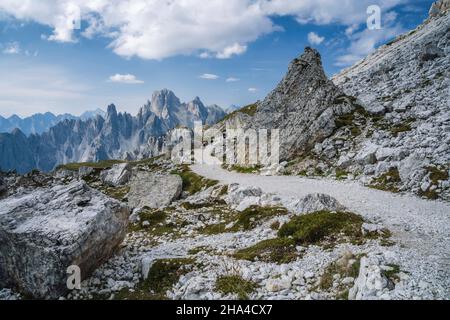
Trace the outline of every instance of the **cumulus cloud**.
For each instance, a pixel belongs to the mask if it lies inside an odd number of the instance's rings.
[[[111,38],[109,46],[116,54],[128,58],[136,56],[141,58],[158,60],[177,55],[196,55],[204,58],[211,57],[226,59],[246,52],[249,44],[263,35],[282,30],[272,19],[276,16],[294,16],[299,23],[311,23],[320,25],[334,23],[346,26],[359,25],[366,21],[366,7],[374,3],[379,5],[384,12],[407,0],[348,0],[344,1],[326,0],[308,0],[296,1],[274,0],[184,0],[180,1],[164,0],[32,0],[25,1],[8,0],[0,0],[0,17],[5,14],[24,21],[31,21],[46,25],[53,29],[52,34],[46,36],[46,40],[62,42],[76,42],[79,36],[90,38],[97,36]],[[84,30],[77,30],[80,25],[88,25]]]
[[[217,53],[216,57],[220,59],[226,59],[230,58],[234,55],[239,55],[245,53],[247,49],[247,46],[245,45],[241,45],[237,43],[234,44],[223,49],[221,52]]]
[[[308,42],[312,45],[320,45],[325,39],[325,37],[322,37],[318,35],[318,34],[314,32],[310,32],[309,34],[308,32]]]
[[[384,17],[384,25],[382,29],[376,30],[370,30],[364,27],[361,31],[353,33],[347,32],[347,35],[350,42],[350,45],[346,53],[338,57],[335,63],[336,66],[343,67],[351,65],[365,57],[376,49],[377,46],[397,36],[406,30],[399,24],[395,22],[396,14],[392,12],[390,13],[386,13]]]
[[[129,74],[123,74],[125,75],[120,74],[116,74],[114,75],[109,77],[109,82],[119,83],[130,84],[140,84],[144,83],[144,81],[137,79],[136,76]]]
[[[293,15],[299,23],[303,24],[310,23],[321,25],[335,23],[347,26],[355,24],[360,24],[366,22],[367,16],[366,9],[371,5],[378,5],[385,12],[398,5],[410,1],[408,0],[348,0],[344,1],[328,0],[308,0],[296,1],[274,0],[268,0],[264,1],[260,1],[262,6],[263,11],[267,14],[282,15]]]
[[[21,50],[20,48],[20,44],[17,42],[10,42],[5,45],[3,50],[1,51],[5,54],[19,54]]]
[[[252,93],[256,92],[259,90],[257,88],[251,87],[247,89],[249,90],[248,91]]]
[[[226,82],[236,82],[241,80],[238,78],[232,77],[230,77],[226,79]]]
[[[202,79],[211,80],[215,80],[219,78],[219,76],[214,74],[206,73],[203,74],[199,76]]]

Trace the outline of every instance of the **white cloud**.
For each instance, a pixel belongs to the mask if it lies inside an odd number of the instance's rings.
[[[320,45],[325,39],[325,37],[322,37],[317,34],[318,33],[313,32],[309,32],[308,35],[308,40],[311,45]]]
[[[133,84],[140,84],[144,83],[144,81],[137,79],[136,76],[129,74],[123,74],[125,75],[120,74],[116,74],[114,75],[109,77],[109,81],[112,82],[116,83]]]
[[[238,78],[232,77],[230,77],[226,79],[226,82],[236,82],[241,80]]]
[[[259,90],[257,88],[251,87],[252,88],[248,88],[248,91],[252,93],[256,92]]]
[[[219,78],[219,76],[214,74],[205,73],[199,76],[202,79],[211,80],[215,80]]]
[[[203,59],[211,58],[211,55],[207,52],[203,52],[201,53],[200,53],[199,57]]]
[[[394,20],[389,20],[389,15],[387,15],[385,21],[386,25],[380,30],[370,30],[365,28],[361,31],[349,35],[350,45],[345,54],[338,57],[335,63],[336,66],[341,67],[349,66],[362,59],[375,50],[377,46],[397,36],[406,31],[400,24],[393,24]]]
[[[79,36],[90,38],[100,36],[111,38],[109,47],[118,55],[129,58],[135,56],[146,59],[161,59],[178,55],[191,55],[224,59],[246,52],[248,45],[263,35],[282,30],[273,20],[274,16],[294,16],[299,23],[327,24],[334,23],[346,26],[361,25],[367,19],[366,10],[367,6],[373,4],[373,0],[304,0],[300,1],[272,0],[216,0],[212,1],[196,0],[100,0],[96,1],[86,0],[30,0],[26,1],[8,0],[0,0],[0,19],[5,13],[22,21],[33,21],[53,28],[52,35],[45,35],[47,40],[62,42],[76,42]],[[377,4],[386,12],[397,5],[409,0],[376,0]],[[88,27],[80,31],[76,30],[78,15]]]
[[[232,57],[234,55],[239,55],[245,53],[247,49],[247,46],[245,45],[243,46],[237,43],[234,44],[223,49],[221,52],[217,53],[216,57],[219,59],[228,59]]]
[[[344,1],[328,0],[301,0],[296,1],[276,0],[262,0],[262,8],[266,14],[285,15],[293,15],[299,23],[305,24],[310,23],[321,25],[335,23],[347,26],[355,24],[360,24],[366,22],[367,17],[366,10],[368,6],[375,4],[379,5],[383,12],[385,12],[399,4],[409,2],[409,0],[348,0]]]
[[[20,48],[20,44],[17,42],[10,42],[12,43],[7,43],[2,51],[5,54],[19,54],[21,50]]]

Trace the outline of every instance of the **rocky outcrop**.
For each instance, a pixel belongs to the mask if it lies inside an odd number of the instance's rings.
[[[310,213],[323,210],[330,211],[341,211],[345,210],[345,207],[339,203],[336,199],[328,195],[324,194],[309,194],[304,197],[287,203],[285,204],[286,208],[298,214]]]
[[[66,292],[67,268],[73,264],[80,268],[82,278],[85,278],[112,254],[124,238],[128,222],[129,209],[125,206],[88,187],[84,182],[77,182],[67,185],[59,185],[49,188],[40,188],[31,193],[10,197],[2,201],[0,208],[0,287],[15,288],[27,295],[37,298],[56,298]]]
[[[389,299],[389,291],[393,289],[394,285],[390,279],[385,276],[385,270],[391,269],[391,267],[382,265],[383,261],[381,256],[372,255],[368,257],[362,257],[360,261],[360,268],[358,276],[353,287],[349,290],[349,294],[348,298],[352,300],[368,300]]]
[[[137,175],[133,175],[130,181],[130,190],[128,194],[128,202],[130,206],[135,208],[140,207],[158,208],[169,205],[173,201],[180,197],[182,189],[182,181],[180,176],[176,175],[160,174],[141,172]]]
[[[332,134],[336,127],[334,119],[340,115],[348,113],[354,110],[354,101],[347,97],[327,78],[323,69],[320,54],[314,49],[308,47],[302,55],[292,61],[285,76],[278,85],[263,101],[242,109],[229,116],[226,121],[216,127],[222,129],[226,128],[261,129],[280,129],[280,160],[288,160],[308,152],[316,143],[320,142]]]
[[[306,48],[304,53],[299,57],[293,60],[289,66],[287,74],[280,83],[258,106],[254,117],[251,121],[251,127],[261,129],[280,129],[280,160],[287,160],[296,156],[300,156],[314,147],[316,143],[320,142],[332,134],[336,127],[334,119],[340,115],[351,112],[354,108],[350,100],[345,98],[343,92],[334,85],[326,76],[322,66],[320,54],[314,49]]]
[[[450,0],[440,0],[433,3],[430,9],[429,14],[430,17],[435,17],[441,14],[443,14],[450,9]]]
[[[111,169],[103,171],[100,175],[100,177],[103,183],[107,185],[114,186],[118,186],[123,185],[128,182],[130,178],[132,173],[131,169],[131,165],[128,163],[124,163],[122,164],[118,164],[114,165]]]
[[[155,156],[165,152],[166,135],[170,130],[179,126],[188,127],[193,127],[195,121],[211,124],[216,122],[224,117],[225,113],[217,106],[206,107],[198,97],[187,103],[181,103],[172,91],[165,89],[153,94],[152,101],[147,102],[140,110],[136,116],[125,113],[118,113],[114,105],[108,106],[107,113],[103,116],[99,115],[85,120],[78,118],[61,121],[46,132],[39,135],[34,133],[28,137],[17,129],[10,133],[0,133],[0,169],[5,170],[16,170],[20,173],[25,173],[37,169],[47,172],[52,170],[59,164],[71,162],[84,162],[99,161],[109,159],[122,159],[133,160]]]
[[[262,206],[283,206],[290,211],[296,214],[301,214],[310,213],[323,210],[330,211],[342,211],[346,208],[338,202],[335,198],[325,194],[309,194],[303,197],[295,199],[291,198],[286,198],[282,199],[274,194],[263,193],[261,189],[256,187],[251,187],[241,186],[237,184],[232,184],[228,186],[228,192],[224,199],[230,207],[238,211],[242,211],[253,205]]]
[[[345,93],[358,98],[367,112],[363,126],[357,125],[355,115],[351,124],[342,128],[334,135],[322,143],[317,155],[350,172],[363,172],[361,178],[366,181],[375,180],[397,170],[400,174],[396,182],[398,190],[407,190],[433,197],[450,198],[449,188],[450,182],[448,173],[450,160],[450,124],[449,120],[450,108],[450,84],[448,75],[450,47],[449,35],[450,15],[444,8],[448,5],[448,1],[439,1],[433,5],[432,12],[438,9],[439,14],[434,14],[416,29],[383,46],[360,62],[337,75],[332,79]],[[430,171],[435,172],[433,185],[429,183]],[[337,145],[335,140],[339,137],[343,144]],[[372,110],[380,110],[374,117]],[[428,184],[424,191],[420,189]],[[353,137],[349,130],[353,131]]]

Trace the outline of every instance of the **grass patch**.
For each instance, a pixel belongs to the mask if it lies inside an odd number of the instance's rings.
[[[376,189],[385,191],[394,192],[394,193],[399,192],[398,186],[397,186],[401,181],[401,180],[397,167],[393,167],[389,169],[389,170],[373,180],[369,187]]]
[[[264,240],[250,247],[243,249],[237,251],[233,256],[234,258],[239,259],[253,261],[257,261],[270,262],[282,264],[291,262],[296,260],[298,256],[295,245],[295,241],[291,239],[287,238],[276,238],[274,239]]]
[[[410,123],[403,123],[395,125],[390,129],[390,131],[394,137],[397,137],[399,133],[411,131],[412,129]]]
[[[271,229],[274,230],[278,230],[280,227],[280,222],[278,221],[274,221],[270,226]]]
[[[107,186],[107,187],[101,189],[102,192],[111,197],[120,201],[125,201],[127,200],[126,196],[128,195],[130,188],[129,186],[115,187],[111,187]]]
[[[220,122],[224,122],[235,117],[238,113],[241,113],[246,114],[250,116],[254,116],[257,110],[257,103],[253,103],[235,111],[225,116]]]
[[[324,272],[321,277],[318,287],[322,290],[328,290],[333,288],[334,278],[335,275],[338,274],[341,280],[348,277],[357,278],[359,274],[360,265],[360,261],[363,255],[363,254],[356,255],[350,254],[346,254],[338,260],[331,263],[325,268]],[[336,299],[341,300],[347,300],[348,298],[349,288],[354,284],[350,284],[344,285],[340,284],[337,288],[338,292],[336,295]]]
[[[191,171],[188,166],[182,166],[177,170],[172,171],[171,173],[179,175],[182,179],[183,185],[183,190],[190,194],[194,194],[205,189],[213,186],[219,183],[217,182],[219,181],[207,179]]]
[[[190,255],[195,255],[201,252],[211,252],[214,250],[210,247],[206,246],[198,246],[200,247],[196,247],[189,250],[188,253]]]
[[[230,230],[233,231],[245,230],[245,231],[253,229],[259,225],[268,218],[271,218],[277,216],[288,214],[287,208],[279,207],[271,207],[251,206],[238,214],[238,218],[236,222]]]
[[[145,207],[138,213],[140,221],[129,226],[129,230],[133,232],[140,231],[145,231],[153,235],[159,236],[165,234],[171,234],[175,235],[175,230],[177,227],[177,225],[173,223],[167,223],[166,221],[169,216],[170,208],[163,210],[157,209],[153,209]],[[179,226],[183,226],[183,224],[180,220]]]
[[[228,185],[224,185],[221,189],[221,190],[218,195],[220,197],[226,195],[228,192]]]
[[[278,236],[284,238],[290,237],[298,244],[308,245],[309,244],[316,244],[324,240],[335,240],[342,235],[350,239],[359,239],[362,237],[361,226],[364,221],[362,217],[356,214],[348,212],[338,212],[320,211],[318,212],[312,213],[294,217],[291,221],[283,225],[278,232]]]
[[[194,266],[194,260],[187,258],[179,258],[175,259],[161,259],[154,262],[149,271],[147,279],[140,282],[133,292],[130,292],[129,289],[123,289],[114,297],[119,300],[163,300],[167,299],[166,292],[171,289],[173,285],[177,283],[179,279],[182,275],[186,274],[192,270]]]
[[[265,262],[286,263],[294,261],[298,256],[296,246],[300,245],[305,246],[314,244],[321,245],[325,248],[330,248],[339,242],[350,242],[356,245],[364,243],[368,239],[388,239],[390,232],[377,235],[372,234],[364,236],[361,229],[364,219],[359,215],[349,212],[338,212],[320,211],[312,213],[294,217],[280,228],[277,233],[278,237],[274,239],[265,240],[245,249],[238,250],[232,257],[252,261],[260,260]]]
[[[439,194],[434,189],[438,188],[440,180],[441,181],[445,181],[449,179],[448,169],[446,169],[442,167],[430,166],[425,167],[425,168],[429,174],[430,182],[430,186],[424,191],[420,189],[418,192],[419,195],[425,197],[429,199],[434,200],[439,198]],[[433,185],[435,187],[432,189]]]
[[[214,235],[227,232],[231,231],[228,229],[227,228],[228,223],[224,222],[221,223],[213,224],[205,226],[205,227],[200,230],[200,233],[208,235]]]
[[[245,174],[257,173],[260,171],[261,167],[260,165],[248,166],[233,165],[229,167],[228,166],[228,170],[233,171],[240,173],[247,173]]]
[[[432,184],[437,185],[438,185],[439,181],[444,181],[449,179],[448,169],[441,169],[437,167],[433,166],[429,166],[425,168],[430,174],[430,179]]]
[[[355,108],[351,112],[338,116],[335,120],[335,125],[337,129],[345,127],[348,127],[352,136],[355,137],[359,136],[363,132],[358,126],[366,123],[366,119],[369,115],[362,105],[357,104],[357,99],[354,97],[345,95],[341,95],[336,97],[334,101],[335,104],[339,104],[346,103],[350,104]]]
[[[237,294],[239,300],[247,300],[249,295],[257,289],[257,284],[251,281],[246,280],[241,277],[237,275],[230,275],[226,276],[220,276],[216,281],[215,290],[224,294]]]
[[[77,171],[82,167],[88,167],[96,169],[108,169],[112,167],[113,165],[118,164],[124,163],[127,161],[121,160],[102,160],[104,161],[95,162],[73,163],[64,164],[57,167],[57,170],[62,169],[64,169],[72,171]]]
[[[221,213],[225,221],[220,223],[207,225],[202,229],[200,231],[201,233],[211,235],[229,232],[247,231],[253,229],[266,220],[276,216],[284,215],[288,213],[287,209],[280,207],[263,207],[254,205],[241,212],[228,211]]]
[[[349,173],[345,170],[338,168],[337,169],[336,167],[335,172],[336,179],[341,180],[342,180],[346,179]]]
[[[399,281],[399,277],[398,275],[400,272],[400,266],[395,264],[387,264],[387,267],[389,267],[389,270],[382,270],[382,274],[387,278],[393,282],[395,282],[394,283]]]
[[[226,203],[224,200],[218,199],[219,200],[215,200],[207,202],[197,203],[183,202],[180,206],[187,210],[196,210],[204,208],[209,208],[214,207],[220,205],[226,205]]]

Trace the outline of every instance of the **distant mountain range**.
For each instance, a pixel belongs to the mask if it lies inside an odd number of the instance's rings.
[[[198,97],[187,103],[182,103],[174,93],[166,88],[154,93],[151,99],[141,108],[136,116],[126,113],[118,113],[114,104],[108,106],[106,115],[88,113],[83,120],[83,116],[76,118],[69,117],[60,121],[41,134],[31,134],[27,136],[20,128],[15,128],[9,133],[0,133],[0,169],[5,171],[10,170],[16,170],[20,173],[25,173],[35,169],[50,171],[60,164],[72,162],[78,162],[97,161],[109,159],[136,159],[158,155],[164,146],[165,134],[170,130],[180,126],[193,127],[194,121],[200,121],[205,124],[213,124],[225,117],[225,111],[216,105],[205,106]]]
[[[74,120],[78,119],[85,120],[96,117],[98,115],[105,117],[105,112],[100,109],[96,109],[96,110],[84,112],[81,116],[75,116],[71,114],[54,115],[54,114],[50,112],[43,113],[38,113],[28,117],[22,118],[16,115],[13,115],[7,118],[0,116],[0,132],[5,133],[11,133],[14,129],[18,129],[23,132],[27,136],[31,134],[40,134],[47,131],[58,123],[67,120]]]

